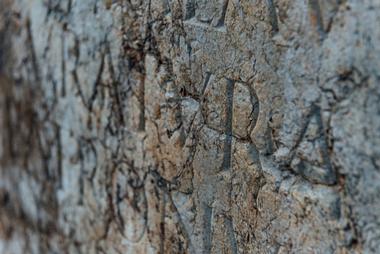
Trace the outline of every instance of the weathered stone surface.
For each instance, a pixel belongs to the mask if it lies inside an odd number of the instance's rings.
[[[0,5],[0,253],[336,253],[377,253],[380,247],[380,73],[380,2],[373,0],[241,0],[157,0],[143,1],[103,0],[48,0],[1,0]]]

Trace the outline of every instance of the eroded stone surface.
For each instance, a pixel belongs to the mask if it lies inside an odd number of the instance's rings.
[[[0,152],[0,253],[331,253],[376,253],[380,247],[379,120],[379,98],[380,30],[376,27],[380,18],[379,5],[376,1],[261,0],[251,1],[220,0],[84,1],[4,1],[0,3]]]

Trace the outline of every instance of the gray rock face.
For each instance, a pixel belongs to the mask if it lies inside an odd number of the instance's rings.
[[[309,253],[377,253],[380,248],[380,68],[380,2],[373,0],[211,0],[152,0],[146,1],[98,0],[1,0],[0,8],[0,253]]]

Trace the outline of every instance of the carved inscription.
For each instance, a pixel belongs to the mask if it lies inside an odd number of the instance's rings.
[[[232,205],[232,199],[231,194],[232,184],[231,180],[234,174],[232,169],[233,157],[233,145],[239,140],[246,143],[249,138],[248,131],[253,128],[257,119],[258,103],[257,98],[254,92],[250,92],[250,87],[244,83],[235,81],[227,78],[210,75],[204,93],[201,109],[205,124],[198,138],[193,167],[194,168],[195,182],[200,181],[199,199],[197,201],[199,209],[197,219],[197,224],[202,225],[202,231],[196,239],[201,240],[205,253],[223,251],[229,251],[232,253],[237,253],[237,244],[233,227],[233,220],[228,210]],[[225,242],[225,246],[217,246],[213,244],[213,240]],[[247,128],[243,131],[239,126],[239,122]]]
[[[294,156],[290,166],[298,173],[307,179],[312,182],[326,184],[330,185],[336,183],[336,175],[333,169],[328,152],[326,137],[324,131],[322,120],[321,112],[319,107],[313,105],[311,115],[305,125],[300,137],[299,142],[296,147]]]

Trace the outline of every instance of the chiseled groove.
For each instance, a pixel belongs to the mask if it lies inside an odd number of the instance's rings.
[[[65,50],[65,36],[64,32],[62,32],[61,37],[61,71],[62,75],[61,80],[61,93],[62,97],[65,97],[66,93],[66,67]]]
[[[232,121],[233,107],[234,85],[234,81],[227,79],[226,100],[226,113],[225,134],[226,135],[225,139],[223,155],[223,160],[221,170],[229,170],[231,166],[231,162],[232,140]]]
[[[278,32],[279,28],[278,27],[278,22],[277,15],[274,3],[273,4],[273,0],[267,0],[268,12],[269,12],[270,22],[272,27],[272,31],[275,33]]]
[[[208,254],[211,252],[212,242],[212,222],[211,224],[212,216],[212,212],[213,208],[206,204],[203,204],[203,209],[204,213],[203,218],[204,225],[203,238],[203,245],[204,249],[203,252],[204,254]]]
[[[321,39],[323,39],[325,35],[324,27],[323,24],[323,20],[319,2],[319,0],[309,0],[308,3],[309,13],[311,24],[312,26],[316,28],[317,32]]]
[[[61,127],[57,124],[56,126],[55,124],[56,134],[57,148],[56,152],[57,160],[57,170],[59,185],[57,186],[61,189],[63,185],[62,186],[62,181],[63,163],[63,159],[62,142]]]
[[[203,98],[206,89],[209,84],[212,74],[209,72],[206,73],[205,81],[202,88],[201,95]]]
[[[233,254],[237,254],[238,252],[237,243],[234,232],[233,227],[232,220],[226,217],[225,218],[224,222],[226,227],[228,238],[230,242],[231,250]]]
[[[41,80],[40,73],[40,69],[39,67],[36,53],[35,48],[33,36],[31,25],[31,21],[29,17],[26,21],[27,39],[28,42],[30,47],[31,62],[32,66],[36,81],[38,82]]]
[[[166,212],[165,207],[166,209],[166,205],[167,199],[165,191],[163,194],[163,199],[161,203],[161,214],[160,231],[160,254],[164,254],[165,252],[165,222]]]
[[[222,11],[220,19],[216,25],[216,27],[221,27],[225,26],[225,19],[228,5],[229,1],[230,0],[225,0],[225,2],[224,2]]]
[[[145,79],[144,77],[140,80],[139,95],[140,108],[139,121],[139,125],[138,127],[139,131],[145,131]]]
[[[321,138],[322,139],[321,146],[321,150],[323,162],[324,163],[326,168],[325,169],[326,173],[325,178],[325,183],[330,185],[335,184],[337,179],[336,172],[334,172],[333,168],[328,151],[328,147],[326,138],[326,134],[324,129],[321,110],[320,107],[318,107],[314,106],[316,111],[317,111],[316,115],[316,119],[318,126],[320,132],[322,133]]]

